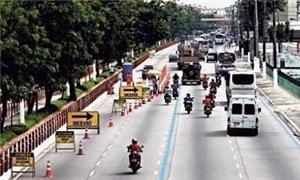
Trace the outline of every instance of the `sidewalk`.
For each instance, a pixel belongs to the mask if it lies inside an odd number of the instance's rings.
[[[277,89],[273,87],[273,79],[267,75],[267,79],[263,79],[261,74],[260,73],[257,77],[257,87],[260,93],[267,101],[274,112],[278,114],[287,124],[292,130],[293,132],[296,136],[300,136],[300,98],[295,96],[288,91],[286,90],[282,87],[278,85]],[[246,62],[238,58],[237,63],[237,67],[240,68],[245,69],[249,69],[250,65]]]

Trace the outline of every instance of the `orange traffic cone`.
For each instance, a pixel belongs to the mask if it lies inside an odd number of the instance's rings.
[[[142,101],[140,100],[138,100],[138,106],[141,107],[142,105]]]
[[[132,106],[130,102],[129,104],[129,108],[128,112],[132,112]]]
[[[149,96],[147,101],[150,102],[151,102],[151,96]]]
[[[157,90],[156,92],[156,96],[158,97],[159,96],[159,92]]]
[[[48,159],[47,164],[46,170],[45,177],[49,178],[53,178],[54,176],[53,171],[52,171],[50,162]]]
[[[88,128],[85,129],[84,138],[82,139],[90,139],[88,132]]]
[[[79,150],[77,154],[78,155],[84,155],[83,150],[82,143],[83,142],[79,141]]]
[[[154,99],[154,96],[152,92],[151,97],[151,99]]]
[[[144,99],[142,99],[142,104],[146,104],[146,100]]]
[[[138,109],[138,105],[136,100],[135,102],[134,107],[134,109]]]
[[[125,109],[123,107],[121,111],[121,116],[125,116]]]
[[[114,126],[113,122],[112,117],[110,117],[108,125],[108,127],[113,127]]]

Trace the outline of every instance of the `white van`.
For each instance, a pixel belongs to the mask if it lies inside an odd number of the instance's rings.
[[[261,110],[258,106],[257,104],[256,97],[253,95],[233,95],[231,99],[228,107],[225,107],[225,111],[229,112],[228,113],[227,126],[227,133],[228,135],[232,135],[233,131],[236,130],[250,130],[254,136],[258,134],[258,115]]]
[[[251,71],[230,71],[228,75],[226,77],[225,75],[226,85],[226,91],[227,101],[229,102],[230,99],[232,95],[237,94],[252,95],[256,95],[256,77],[255,72]]]

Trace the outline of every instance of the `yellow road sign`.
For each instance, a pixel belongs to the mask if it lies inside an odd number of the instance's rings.
[[[80,112],[68,112],[67,124],[67,128],[70,129],[82,129],[89,128],[93,129],[98,128],[99,130],[100,122],[99,117],[99,113],[96,111],[91,111],[87,112],[84,111]]]
[[[72,131],[57,131],[56,134],[56,143],[74,143],[74,132]]]
[[[143,98],[143,87],[141,86],[121,86],[120,88],[119,95],[120,99],[139,99]]]
[[[35,165],[34,156],[34,154],[32,153],[12,153],[11,156],[11,165],[14,166],[31,167]]]

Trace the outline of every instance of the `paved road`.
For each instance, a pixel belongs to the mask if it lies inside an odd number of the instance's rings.
[[[226,180],[246,179],[255,180],[300,180],[300,143],[294,139],[286,128],[274,115],[259,96],[259,102],[262,112],[260,116],[260,126],[258,136],[234,136],[230,137],[226,135],[226,115],[224,111],[225,97],[224,81],[217,94],[217,105],[211,117],[207,118],[203,115],[201,102],[206,92],[199,86],[181,86],[180,91],[181,98],[166,106],[161,95],[126,117],[113,116],[115,124],[114,128],[106,128],[107,120],[110,116],[112,101],[115,97],[102,97],[87,109],[101,111],[102,126],[100,135],[92,135],[92,139],[83,141],[86,155],[78,156],[71,152],[63,152],[55,153],[53,149],[43,157],[37,164],[37,179],[42,179],[45,171],[46,161],[51,160],[56,179],[64,179],[81,180],[88,179],[121,180],[134,179],[138,180],[163,179],[167,177],[171,180],[217,180],[221,179]],[[133,175],[128,168],[128,156],[126,148],[132,137],[137,137],[145,147],[142,157],[142,163],[143,167],[137,174]],[[160,67],[167,62],[167,55],[177,48],[173,47],[161,52],[143,64],[153,64]],[[182,97],[189,92],[195,97],[194,108],[191,115],[187,115],[182,104]],[[204,73],[214,73],[214,64],[202,63]],[[172,70],[172,74],[176,72],[176,63],[168,63],[168,68]],[[82,137],[82,132],[77,132],[77,140]],[[30,179],[28,175],[23,175],[21,179]]]

